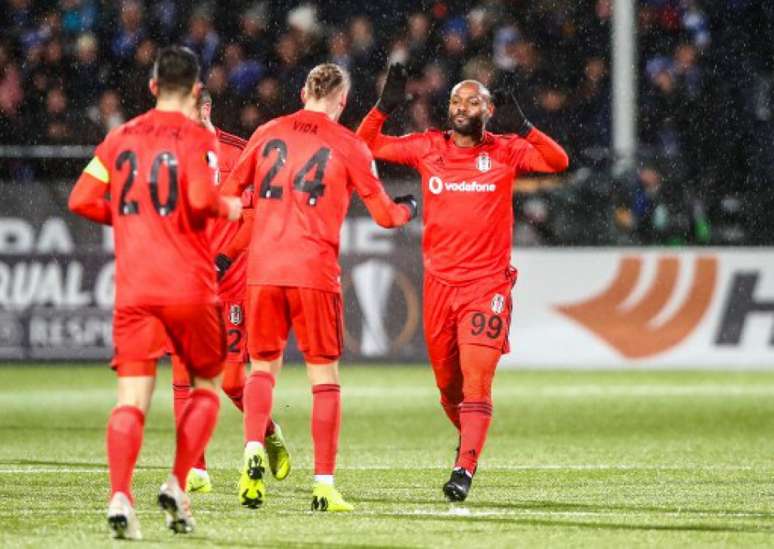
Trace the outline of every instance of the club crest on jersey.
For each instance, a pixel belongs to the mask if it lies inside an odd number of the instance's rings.
[[[502,313],[504,309],[505,303],[505,299],[503,295],[499,294],[495,294],[491,302],[491,309],[493,313],[498,314]]]
[[[218,159],[216,153],[212,151],[207,151],[205,157],[207,163],[209,167],[213,169],[217,169],[218,167]]]
[[[207,151],[205,155],[205,160],[208,166],[215,171],[215,182],[218,186],[221,182],[221,174],[219,168],[218,159],[216,153],[212,151]]]
[[[491,160],[488,154],[482,153],[477,157],[476,162],[477,169],[481,172],[488,172],[491,168]]]
[[[241,306],[237,304],[231,304],[229,311],[229,319],[231,324],[237,326],[241,324],[243,319],[242,310]]]

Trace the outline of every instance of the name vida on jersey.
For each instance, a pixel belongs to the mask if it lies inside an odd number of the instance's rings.
[[[496,185],[492,183],[480,183],[476,181],[468,182],[469,181],[453,182],[444,182],[439,176],[431,176],[428,181],[428,187],[431,193],[436,195],[440,194],[444,191],[451,192],[496,192]]]

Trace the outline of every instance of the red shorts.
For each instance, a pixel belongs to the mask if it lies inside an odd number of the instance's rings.
[[[214,378],[220,373],[225,352],[225,335],[220,306],[215,304],[203,305],[142,306],[117,308],[114,313],[113,333],[115,353],[111,366],[117,370],[119,376],[134,376],[155,375],[156,360],[166,352],[170,343],[173,351],[190,367],[193,375],[205,378]]]
[[[247,295],[247,316],[248,350],[251,358],[268,361],[278,359],[286,347],[289,331],[292,326],[298,341],[298,346],[308,364],[324,364],[336,361],[340,358],[343,350],[343,310],[342,299],[339,293],[306,288],[270,286],[248,286]]]
[[[512,307],[511,292],[516,280],[517,270],[511,267],[499,276],[482,279],[463,286],[450,286],[427,272],[424,276],[424,330],[428,353],[433,364],[444,362],[457,355],[459,344],[473,344],[498,349],[504,354],[509,352],[509,335]]]
[[[244,301],[223,301],[222,310],[223,319],[226,331],[227,343],[227,351],[225,361],[231,363],[238,363],[243,364],[249,361],[249,356],[247,350],[247,339]]]

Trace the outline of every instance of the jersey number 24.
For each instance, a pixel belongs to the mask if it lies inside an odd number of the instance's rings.
[[[324,173],[332,151],[326,147],[320,147],[307,161],[293,179],[293,187],[297,190],[308,194],[307,205],[315,206],[319,198],[324,194],[325,186],[323,182]],[[288,157],[288,146],[282,139],[274,139],[267,142],[262,151],[263,158],[267,158],[276,150],[276,156],[273,164],[264,176],[259,187],[259,196],[268,199],[281,199],[283,195],[283,187],[272,185],[274,179],[286,164]],[[314,170],[312,177],[308,179],[309,174]]]

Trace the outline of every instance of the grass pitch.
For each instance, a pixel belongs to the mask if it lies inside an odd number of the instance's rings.
[[[294,469],[287,481],[270,483],[266,506],[256,511],[240,508],[235,489],[241,457],[241,417],[224,396],[220,423],[208,453],[215,491],[192,498],[199,529],[191,536],[176,536],[164,529],[162,516],[155,506],[156,490],[167,474],[173,450],[173,428],[169,369],[162,368],[134,483],[145,548],[158,545],[302,547],[341,546],[462,547],[756,545],[774,545],[774,373],[662,372],[499,372],[495,384],[495,414],[489,441],[467,503],[453,506],[445,502],[440,489],[451,468],[456,437],[438,405],[431,374],[427,368],[345,366],[342,372],[344,411],[337,485],[357,511],[346,516],[310,513],[311,442],[309,432],[310,393],[303,368],[288,366],[278,382],[275,407],[294,456]],[[103,431],[114,397],[114,376],[103,366],[0,367],[0,547],[109,547],[106,523],[107,485]]]

